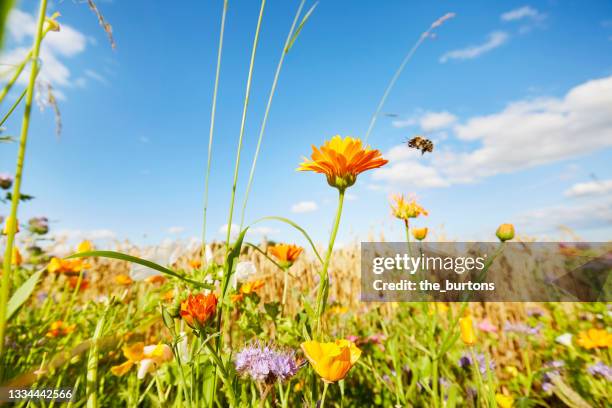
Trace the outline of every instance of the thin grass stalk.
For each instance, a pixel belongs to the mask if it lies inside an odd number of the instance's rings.
[[[235,166],[230,203],[229,217],[228,217],[226,241],[226,252],[229,252],[233,215],[237,182],[238,178],[241,153],[244,133],[249,102],[252,78],[253,71],[257,48],[259,40],[260,29],[266,2],[266,0],[262,0],[255,35],[253,42],[252,50],[249,68],[244,102],[240,129]]]
[[[26,95],[27,89],[24,89],[24,90],[18,98],[13,104],[9,110],[3,117],[0,121],[0,128],[12,114],[17,107]]]
[[[306,0],[302,0],[297,11],[283,47],[282,51],[276,70],[266,107],[259,134],[256,148],[250,172],[241,213],[240,228],[238,229],[242,231],[248,199],[252,185],[257,162],[264,134],[268,119],[270,110],[285,57],[289,51],[289,45],[293,36],[294,31]]]
[[[22,177],[32,106],[36,80],[39,70],[39,61],[38,61],[43,34],[43,28],[47,6],[47,0],[41,0],[40,5],[33,51],[33,63],[26,94],[26,101],[21,131],[14,185],[12,195],[10,214],[10,221],[8,224],[8,232],[3,264],[2,286],[0,292],[0,378],[3,378],[4,371],[3,356],[4,355],[7,306],[10,290],[12,268],[11,267],[12,253],[16,231],[17,223],[17,211],[20,198]]]
[[[205,180],[204,205],[203,216],[202,247],[201,264],[203,267],[206,263],[206,257],[205,253],[206,245],[207,214],[209,195],[209,182],[212,157],[212,149],[216,112],[216,106],[221,65],[226,15],[228,7],[228,0],[224,0],[222,15],[221,20],[220,34],[218,46],[217,60],[213,93],[209,134],[208,154],[207,161]]]
[[[316,337],[320,339],[321,333],[321,321],[325,310],[329,289],[329,279],[328,270],[335,241],[339,227],[342,211],[345,193],[345,190],[339,190],[339,194],[338,205],[331,233],[327,251],[323,267],[321,272],[317,297],[316,322]]]
[[[0,92],[0,104],[6,96],[10,91],[20,76],[28,62],[32,56],[32,50],[28,52],[28,53],[22,62],[18,66],[10,80],[7,83]]]

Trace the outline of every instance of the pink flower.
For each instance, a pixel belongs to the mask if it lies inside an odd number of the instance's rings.
[[[477,326],[479,330],[485,332],[490,333],[494,333],[498,331],[497,327],[491,323],[489,319],[483,319]]]

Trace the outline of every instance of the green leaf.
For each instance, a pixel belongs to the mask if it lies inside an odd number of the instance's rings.
[[[174,277],[197,287],[204,288],[212,288],[211,285],[195,281],[177,273],[167,268],[153,262],[144,259],[114,251],[88,251],[71,255],[66,259],[76,258],[97,257],[101,257],[121,260],[142,265],[149,268],[156,270],[164,274]]]
[[[277,216],[267,216],[256,221],[251,225],[254,225],[262,221],[267,220],[275,220],[280,221],[286,223],[290,225],[302,233],[307,240],[310,244],[315,254],[321,263],[322,264],[324,263],[322,258],[318,252],[315,246],[313,240],[309,236],[305,230],[296,223],[286,218]]]
[[[26,302],[33,292],[44,270],[43,269],[36,272],[31,276],[16,290],[11,298],[8,303],[7,308],[7,314],[6,319],[10,320],[14,313]]]
[[[252,248],[260,253],[276,266],[283,271],[284,271],[284,268],[267,254],[267,253],[262,250],[257,246],[247,242],[245,245]]]
[[[285,53],[288,53],[297,39],[303,27],[311,15],[318,4],[318,2],[316,2],[308,11],[304,16],[297,28],[290,41],[285,50]]]
[[[246,232],[248,231],[249,227],[247,227],[241,231],[234,245],[229,253],[228,253],[225,264],[225,271],[223,279],[222,292],[221,299],[224,299],[230,280],[234,268],[233,267],[235,259],[237,259],[240,253]]]

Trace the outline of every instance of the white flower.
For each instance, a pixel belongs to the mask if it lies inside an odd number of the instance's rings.
[[[234,288],[237,288],[237,283],[248,280],[257,273],[256,267],[253,262],[249,261],[244,261],[237,264],[235,273],[234,274],[234,278],[232,284]]]
[[[569,347],[572,345],[572,334],[570,333],[564,333],[556,338],[555,341],[559,344]]]
[[[210,265],[213,261],[214,259],[212,249],[210,245],[206,245],[205,250],[205,257],[207,265]]]

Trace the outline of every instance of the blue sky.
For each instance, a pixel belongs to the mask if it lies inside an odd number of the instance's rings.
[[[457,14],[423,44],[398,81],[382,112],[394,114],[380,117],[369,142],[392,161],[382,170],[362,174],[347,200],[339,241],[343,243],[384,235],[387,240],[402,238],[401,225],[389,215],[389,195],[394,192],[414,193],[431,214],[414,224],[431,227],[432,239],[491,239],[498,224],[513,221],[519,233],[551,240],[569,237],[558,227],[565,224],[585,240],[609,240],[612,229],[612,10],[610,1],[391,1],[379,2],[322,0],[286,59],[269,120],[247,214],[247,223],[265,215],[284,215],[303,225],[320,242],[326,241],[337,197],[321,175],[294,172],[303,155],[335,134],[363,136],[373,112],[391,76],[412,45],[434,20],[450,11]],[[142,243],[201,235],[202,198],[213,80],[222,1],[186,3],[169,7],[167,3],[116,0],[98,2],[102,12],[113,27],[117,48],[114,52],[87,6],[66,0],[50,6],[61,13],[62,33],[51,33],[43,54],[43,78],[50,82],[58,95],[63,125],[61,137],[55,137],[53,109],[35,110],[22,190],[37,197],[21,207],[21,220],[38,214],[50,217],[54,231],[76,236],[116,237]],[[213,157],[208,236],[220,239],[227,212],[251,44],[259,8],[258,1],[229,0]],[[254,75],[236,205],[240,208],[265,104],[283,42],[299,1],[267,1]],[[23,0],[14,15],[2,62],[10,64],[31,41],[29,32],[36,3]],[[401,144],[414,134],[424,134],[437,144],[434,154],[421,157]],[[252,239],[266,233],[271,239],[300,240],[298,236],[283,224],[260,224]],[[16,145],[1,145],[0,172],[13,173]],[[21,120],[16,115],[6,125],[6,134],[16,134]]]

